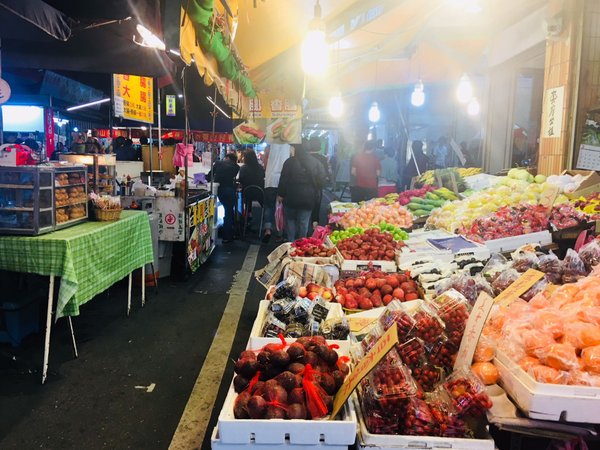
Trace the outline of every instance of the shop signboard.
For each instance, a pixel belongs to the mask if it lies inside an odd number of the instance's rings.
[[[118,74],[113,74],[113,86],[114,116],[139,122],[154,123],[153,80],[151,77],[146,77],[134,75]]]
[[[249,114],[246,119],[233,115],[234,121],[236,125],[233,132],[236,143],[243,144],[257,144],[263,142],[275,144],[297,144],[301,142],[302,122],[302,109],[300,102],[284,94],[262,92],[254,98],[249,100]]]
[[[214,198],[211,197],[200,201],[188,206],[187,214],[188,216],[188,226],[190,230],[187,246],[187,257],[189,266],[191,271],[195,272],[199,266],[207,260],[211,253],[214,247],[213,235],[214,223]]]
[[[543,128],[543,138],[551,138],[560,137],[561,133],[563,117],[564,99],[564,86],[546,89],[544,101]]]
[[[174,95],[166,95],[166,116],[170,116],[171,117],[176,116],[176,96]]]

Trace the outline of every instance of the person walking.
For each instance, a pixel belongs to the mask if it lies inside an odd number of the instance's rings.
[[[284,163],[290,156],[291,152],[291,148],[289,144],[271,144],[264,152],[265,178],[265,202],[264,206],[265,222],[262,241],[265,243],[269,242],[273,232],[273,225],[275,222],[275,213],[277,193],[281,174]],[[280,236],[276,240],[281,241]]]
[[[283,201],[286,235],[290,242],[307,235],[310,220],[312,211],[319,199],[319,194],[322,190],[325,177],[325,172],[321,163],[310,155],[305,145],[296,145],[294,149],[294,155],[283,164],[277,192],[279,201]]]
[[[407,166],[405,167],[404,174],[404,184],[409,190],[413,178],[423,173],[427,170],[427,164],[428,160],[422,149],[423,149],[423,142],[419,140],[413,141],[411,146],[412,150],[412,154]]]
[[[381,170],[381,164],[375,153],[376,142],[372,140],[369,140],[364,143],[363,151],[353,157],[351,173],[355,178],[355,184],[351,190],[352,202],[367,201],[377,196],[378,186],[378,180]]]
[[[236,195],[235,180],[239,171],[239,167],[236,162],[237,158],[235,154],[227,154],[224,159],[216,162],[213,169],[207,176],[207,180],[212,180],[219,184],[217,192],[218,198],[224,208],[225,212],[224,220],[222,230],[222,239],[223,243],[228,243],[233,241],[234,215],[234,210],[236,202]]]
[[[435,169],[442,169],[448,167],[449,154],[449,150],[446,137],[443,136],[439,138],[437,145],[434,148],[432,154],[433,160],[433,164]]]
[[[262,189],[264,189],[265,176],[265,171],[258,161],[256,153],[253,149],[245,149],[243,153],[243,164],[240,168],[239,173],[239,182],[241,186],[243,195],[243,202],[248,219],[248,223],[250,223],[252,216],[252,205],[254,201],[258,201],[264,208],[264,201],[263,197],[258,190],[255,189],[245,192],[245,188],[249,186],[257,186]]]

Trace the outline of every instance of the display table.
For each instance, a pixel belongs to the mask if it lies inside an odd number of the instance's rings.
[[[128,313],[131,305],[131,272],[153,261],[152,241],[147,212],[123,211],[120,220],[113,222],[88,222],[51,233],[34,237],[12,236],[0,236],[0,269],[12,271],[33,273],[50,276],[46,333],[46,342],[42,383],[46,377],[49,347],[54,284],[54,276],[60,276],[61,280],[56,309],[56,317],[79,315],[79,307],[129,274]],[[145,284],[142,279],[142,305],[145,300]],[[72,327],[69,316],[69,323],[72,333]]]

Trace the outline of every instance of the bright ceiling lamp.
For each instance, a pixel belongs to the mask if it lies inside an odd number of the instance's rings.
[[[456,93],[459,102],[465,104],[469,102],[473,97],[473,90],[472,85],[469,78],[465,72],[461,78],[458,85]]]
[[[415,84],[414,89],[411,95],[411,104],[416,107],[420,107],[424,104],[425,100],[424,86],[421,80],[420,80]]]
[[[370,122],[375,123],[379,122],[381,115],[377,102],[373,102],[368,112],[368,117]]]
[[[150,30],[141,24],[137,24],[136,29],[143,41],[140,42],[136,41],[135,35],[132,40],[137,44],[144,47],[153,48],[164,51],[166,48],[165,43],[156,35]]]
[[[323,75],[327,70],[329,63],[329,49],[326,40],[325,29],[325,25],[321,17],[321,8],[318,0],[317,0],[314,9],[314,16],[309,25],[309,27],[301,48],[302,67],[305,73],[316,76]]]
[[[332,117],[337,118],[341,117],[344,112],[344,106],[341,94],[337,93],[332,96],[329,102],[329,112]]]
[[[480,111],[480,105],[478,101],[475,97],[472,97],[467,107],[467,111],[468,115],[472,116],[476,116],[479,115]]]

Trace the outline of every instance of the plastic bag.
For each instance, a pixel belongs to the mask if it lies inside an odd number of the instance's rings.
[[[297,295],[299,286],[298,280],[293,276],[289,276],[284,280],[277,284],[273,297],[275,299],[282,299],[284,298],[295,299]]]
[[[477,344],[474,354],[473,358],[473,362],[488,362],[494,359],[495,355],[495,351],[496,345],[489,335],[482,334]]]
[[[515,281],[519,278],[520,274],[513,268],[509,268],[511,269],[506,270],[493,281],[491,285],[494,293],[497,296]]]
[[[528,374],[537,381],[542,383],[559,384],[564,384],[568,380],[567,373],[546,365],[540,364],[532,364],[527,371]]]
[[[586,270],[585,265],[577,253],[572,249],[568,249],[564,259],[562,263],[562,283],[574,283],[581,278],[585,277],[588,273]]]
[[[569,344],[579,350],[596,345],[600,345],[600,326],[586,322],[576,321],[570,321],[564,324],[564,334],[562,342]]]
[[[511,267],[516,270],[520,273],[524,273],[529,269],[536,269],[539,263],[539,260],[536,254],[531,252],[526,252],[518,254],[513,261]]]
[[[579,365],[576,354],[576,350],[573,345],[564,343],[555,343],[539,349],[535,352],[535,356],[539,358],[542,364],[544,364],[552,368],[563,371],[567,371],[575,369],[579,367]]]
[[[314,380],[315,371],[309,363],[305,367],[302,383],[305,392],[307,409],[312,419],[317,419],[326,416],[328,412],[328,407],[326,402],[328,395],[320,385],[319,383]]]
[[[532,325],[533,329],[537,330],[549,335],[554,339],[559,339],[564,333],[564,316],[560,311],[549,308],[537,311],[536,312],[533,318]]]
[[[283,203],[281,202],[277,202],[274,215],[275,217],[275,225],[278,232],[282,232],[283,231],[285,226],[284,211]]]
[[[600,373],[600,345],[597,345],[585,348],[581,351],[581,359],[585,369],[595,373]]]
[[[487,280],[491,283],[506,269],[508,265],[508,261],[503,255],[498,253],[494,253],[488,261],[481,272],[485,278]]]
[[[600,263],[600,245],[597,240],[593,240],[593,241],[585,245],[581,249],[578,253],[585,266],[587,271],[591,271],[594,267]]]
[[[537,282],[527,291],[521,295],[521,298],[526,301],[531,301],[533,297],[543,292],[547,287],[550,283],[544,278],[543,278]]]

